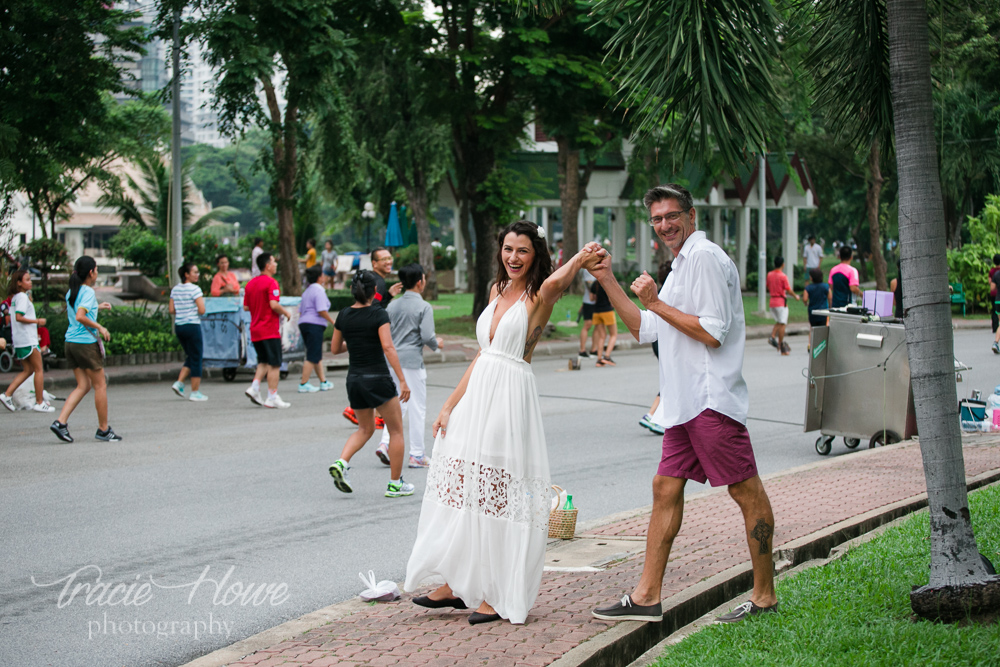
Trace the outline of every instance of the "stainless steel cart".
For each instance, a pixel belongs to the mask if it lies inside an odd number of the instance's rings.
[[[815,443],[816,452],[824,456],[830,453],[834,438],[842,437],[847,448],[854,449],[864,440],[870,447],[897,442],[917,434],[904,328],[900,320],[884,320],[830,309],[830,326],[813,328],[811,349],[807,380],[807,397],[804,425],[805,432],[819,429],[822,433]]]

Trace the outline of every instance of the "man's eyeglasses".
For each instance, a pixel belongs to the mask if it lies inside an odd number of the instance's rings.
[[[669,213],[665,216],[656,216],[649,219],[648,221],[651,226],[655,226],[661,224],[666,221],[672,223],[678,221],[682,215],[686,214],[686,211],[677,211]]]

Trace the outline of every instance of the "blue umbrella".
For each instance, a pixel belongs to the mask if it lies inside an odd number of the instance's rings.
[[[403,242],[396,202],[392,202],[388,219],[385,242],[386,247],[390,248],[403,246]]]

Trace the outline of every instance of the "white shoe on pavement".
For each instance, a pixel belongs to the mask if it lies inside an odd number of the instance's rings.
[[[290,403],[283,401],[277,393],[273,395],[269,395],[267,399],[264,401],[263,406],[267,408],[273,408],[282,409],[290,407]]]
[[[256,405],[263,405],[264,401],[261,397],[259,389],[254,389],[252,386],[245,391],[245,395]]]
[[[16,407],[14,406],[12,398],[8,396],[4,393],[0,393],[0,403],[9,410],[13,412],[16,411]]]
[[[310,383],[303,383],[298,386],[298,393],[315,393],[320,391],[320,388]]]
[[[32,411],[44,413],[50,413],[55,411],[54,407],[47,402],[43,401],[42,403],[36,403],[31,407]]]
[[[329,381],[324,381],[320,383],[319,388],[320,391],[328,391],[334,389],[334,384]]]
[[[179,381],[175,381],[171,386],[172,389],[177,396],[184,398],[185,394],[185,385]]]

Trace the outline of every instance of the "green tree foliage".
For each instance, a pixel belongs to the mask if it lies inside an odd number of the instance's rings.
[[[164,237],[156,235],[142,227],[134,226],[123,227],[109,242],[108,251],[112,256],[123,258],[128,265],[134,266],[148,276],[163,275],[164,268],[167,258],[167,249]]]
[[[280,245],[282,285],[288,294],[299,294],[302,282],[294,258],[296,254],[293,214],[298,196],[297,186],[304,147],[308,145],[305,120],[335,105],[340,92],[336,77],[352,63],[351,43],[338,25],[338,11],[349,11],[350,5],[317,0],[193,0],[190,6],[202,17],[192,25],[192,31],[205,44],[208,63],[220,71],[216,86],[216,107],[220,113],[220,129],[234,137],[256,127],[264,128],[269,138],[268,146],[260,154],[260,163],[270,178],[270,198],[277,211]],[[279,91],[285,103],[279,104]]]
[[[139,182],[129,174],[125,174],[128,191],[119,186],[113,188],[99,199],[98,205],[115,209],[123,225],[135,224],[148,229],[166,239],[170,215],[171,170],[169,164],[161,157],[139,160],[140,176]],[[226,206],[219,206],[194,220],[190,202],[191,188],[190,172],[192,168],[190,163],[183,163],[182,168],[182,225],[187,233],[199,231],[212,222],[227,219],[240,213],[237,209]],[[138,195],[138,202],[134,199],[133,194]]]
[[[270,179],[258,164],[257,159],[267,144],[267,135],[260,131],[249,131],[242,138],[220,149],[204,143],[183,147],[182,154],[185,164],[191,163],[189,176],[194,184],[214,206],[228,206],[240,211],[230,221],[240,223],[242,230],[254,230],[261,220],[274,221],[274,212],[269,195]]]
[[[70,262],[65,246],[57,240],[49,238],[40,238],[26,244],[26,251],[31,260],[32,265],[39,269],[42,275],[41,293],[43,297],[44,307],[47,311],[51,296],[48,286],[48,277],[53,268],[69,268]]]
[[[121,65],[141,52],[147,38],[142,28],[128,25],[137,16],[100,0],[8,0],[0,16],[0,166],[13,179],[12,186],[26,192],[37,216],[50,224],[42,233],[54,233],[54,225],[64,208],[87,182],[114,180],[107,167],[119,157],[148,153],[157,146],[169,125],[159,103],[139,101],[123,105],[112,99],[112,94],[131,94]]]
[[[962,283],[968,300],[973,305],[988,310],[990,305],[988,272],[993,266],[993,256],[1000,253],[1000,196],[989,194],[986,198],[986,204],[980,217],[969,217],[966,224],[972,242],[948,251],[948,259],[949,281]]]

